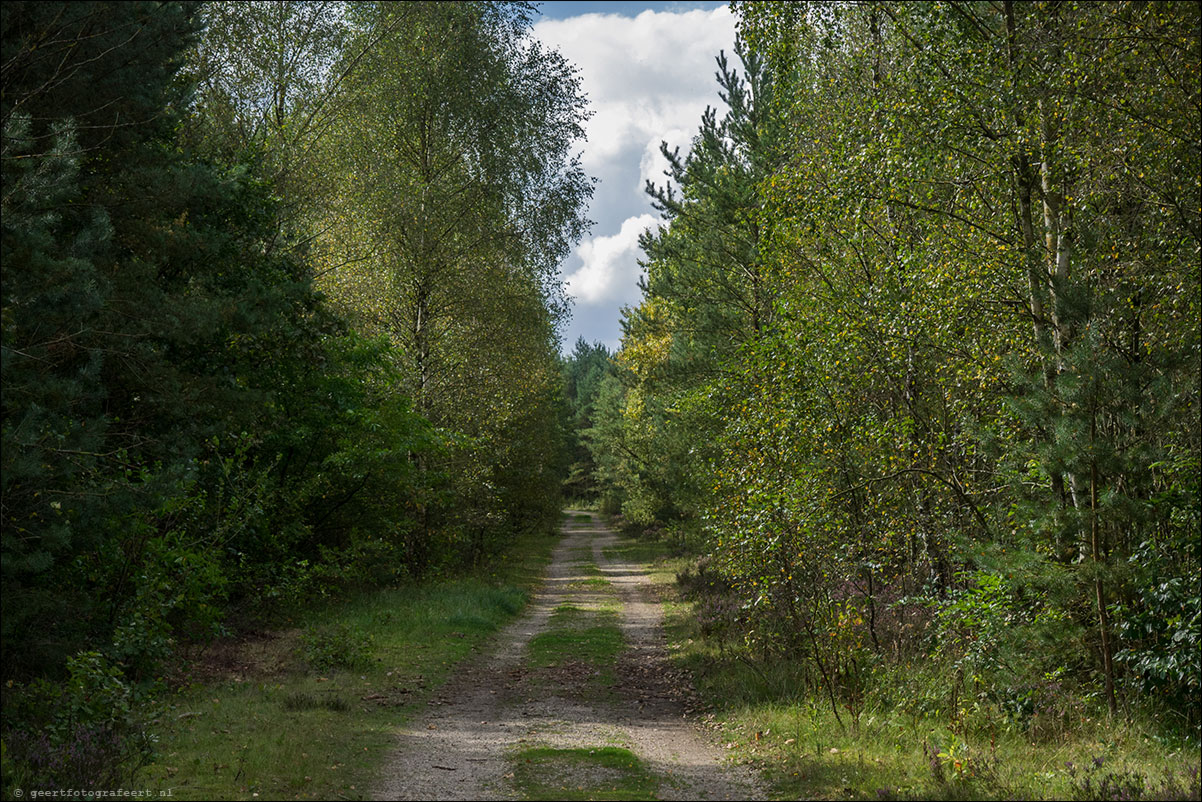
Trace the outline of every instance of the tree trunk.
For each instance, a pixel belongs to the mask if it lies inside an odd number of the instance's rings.
[[[1103,579],[1100,574],[1095,574],[1095,595],[1102,654],[1105,688],[1109,712],[1113,716],[1117,714],[1117,705],[1115,693],[1112,656],[1113,648],[1110,638]],[[1096,456],[1091,453],[1090,476],[1090,510],[1091,550],[1095,571],[1100,569],[1101,557],[1097,494],[1098,476]],[[1096,408],[1091,418],[1091,452],[1096,438],[1096,425],[1097,419]]]

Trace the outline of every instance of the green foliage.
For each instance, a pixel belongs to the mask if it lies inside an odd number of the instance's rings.
[[[694,527],[708,496],[709,463],[717,457],[715,439],[722,427],[722,411],[714,396],[722,391],[721,377],[741,347],[768,329],[774,315],[768,269],[758,249],[758,183],[766,177],[778,155],[779,129],[770,113],[774,78],[758,56],[736,47],[746,71],[743,76],[730,67],[724,54],[718,57],[720,94],[729,108],[722,117],[708,108],[690,152],[685,157],[660,145],[669,166],[669,183],[662,188],[649,183],[645,189],[667,224],[656,233],[647,233],[639,241],[647,255],[643,302],[625,315],[623,345],[616,357],[623,394],[617,401],[613,380],[599,391],[593,428],[585,431],[603,488],[604,507],[644,526],[668,524],[685,530]]]
[[[249,447],[224,433],[253,430],[269,407],[270,378],[248,370],[269,353],[285,361],[316,300],[290,260],[264,255],[260,244],[270,234],[271,204],[263,187],[239,168],[210,164],[168,146],[177,88],[171,80],[193,24],[180,7],[81,5],[65,10],[32,5],[6,11],[5,123],[4,306],[5,603],[6,674],[59,665],[83,644],[107,644],[136,676],[143,676],[177,627],[204,632],[214,621],[211,603],[225,593],[219,564],[226,541],[236,535],[222,515],[252,512],[238,507],[263,493],[255,473],[230,477],[228,459],[254,461]],[[33,54],[38,37],[52,30],[65,51],[52,64]],[[120,52],[126,27],[145,32],[146,47]],[[66,46],[87,30],[86,47]],[[153,121],[136,127],[121,124],[130,118]]]
[[[1032,737],[1061,736],[1104,704],[1116,716],[1123,703],[1156,716],[1165,729],[1197,733],[1198,631],[1199,271],[1198,35],[1196,5],[890,3],[859,5],[739,3],[742,77],[718,60],[724,114],[708,110],[688,155],[668,153],[673,185],[649,189],[669,225],[643,239],[648,275],[641,302],[627,313],[618,373],[601,386],[589,441],[606,508],[653,530],[665,527],[708,551],[723,591],[702,605],[706,624],[758,659],[796,660],[803,687],[821,698],[836,719],[858,720],[878,686],[894,704],[959,725],[999,718]],[[899,683],[893,680],[927,662],[930,668]]]
[[[1129,667],[1133,681],[1141,690],[1160,697],[1161,702],[1189,722],[1190,700],[1198,696],[1202,679],[1202,605],[1197,584],[1179,573],[1177,566],[1185,554],[1196,563],[1198,543],[1196,539],[1167,551],[1152,542],[1145,542],[1130,557],[1135,575],[1134,583],[1138,594],[1129,605],[1115,604],[1113,614],[1125,647],[1116,654],[1116,660]]]
[[[612,356],[602,343],[589,344],[581,337],[575,345],[572,353],[564,362],[562,370],[566,413],[565,430],[567,434],[566,476],[563,483],[565,497],[587,504],[595,504],[598,500],[597,466],[585,435],[597,422],[599,393],[605,377],[613,373]]]
[[[304,214],[322,287],[357,329],[387,338],[397,377],[389,389],[413,399],[414,409],[436,427],[441,448],[417,456],[414,541],[405,562],[417,571],[436,570],[457,560],[480,561],[517,530],[541,527],[558,516],[561,433],[555,328],[563,312],[562,289],[554,278],[559,260],[584,229],[583,206],[592,186],[570,154],[585,115],[578,79],[558,54],[544,49],[531,34],[529,20],[520,4],[413,3],[347,6],[344,43],[331,73],[343,75],[329,91],[339,119],[313,145],[318,158],[309,159],[305,185],[325,187]]]
[[[581,205],[591,186],[570,155],[585,111],[576,78],[560,57],[536,44],[520,3],[349,7],[330,15],[328,3],[8,3],[3,6],[2,425],[3,677],[21,684],[42,677],[44,694],[70,694],[78,653],[97,654],[128,688],[155,687],[177,646],[210,640],[230,627],[308,603],[486,560],[516,534],[558,519],[561,439],[555,329],[564,305],[555,266],[585,225]],[[437,179],[418,168],[379,185],[342,168],[393,141],[391,124],[372,128],[390,110],[413,122],[450,97],[436,152],[456,162]],[[382,325],[334,273],[361,251],[388,257],[370,266],[395,279],[417,276],[432,282],[415,313],[420,343],[409,342],[405,324]],[[362,229],[362,220],[407,221],[417,185],[425,186],[423,226],[445,237],[438,248],[404,251],[405,233]],[[95,765],[137,764],[117,726],[80,719],[78,737],[113,736]],[[356,663],[362,655],[352,632],[312,636],[317,662]],[[5,715],[6,756],[25,726]],[[397,281],[392,312],[414,311]],[[379,108],[371,92],[398,90]]]
[[[117,787],[132,780],[142,766],[154,755],[154,739],[148,732],[139,708],[140,696],[124,679],[122,668],[96,652],[83,652],[67,660],[67,678],[62,684],[40,679],[8,689],[4,711],[3,771],[5,786],[28,792],[66,787],[81,788]]]
[[[514,532],[558,517],[556,379],[552,342],[558,307],[553,266],[583,225],[579,212],[589,184],[568,156],[584,102],[560,58],[534,43],[518,8],[424,6],[324,14],[319,6],[83,3],[4,7],[4,526],[5,676],[32,674],[59,666],[84,643],[99,646],[137,678],[149,677],[177,639],[203,639],[218,631],[229,605],[267,609],[482,559]],[[409,56],[427,46],[442,48],[424,81],[392,99],[405,114],[418,115],[431,85],[458,91],[454,120],[445,120],[443,153],[475,153],[487,175],[455,170],[426,223],[459,219],[449,244],[488,230],[496,235],[448,269],[440,263],[420,267],[460,304],[437,322],[438,380],[416,371],[396,328],[347,324],[315,289],[314,274],[323,269],[330,220],[316,213],[319,179],[342,143],[373,134],[363,105],[388,54]],[[357,199],[403,206],[409,199],[400,183]],[[262,37],[273,38],[275,51],[305,53],[284,66],[264,52]],[[430,32],[467,22],[454,44]],[[453,207],[462,181],[475,182],[464,207]],[[358,249],[376,247],[368,232],[354,230]],[[474,126],[476,139],[460,139],[460,124]],[[360,220],[370,211],[337,206]]]

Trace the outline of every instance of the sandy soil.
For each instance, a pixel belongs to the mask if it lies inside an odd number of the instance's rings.
[[[399,734],[397,747],[374,793],[376,799],[478,800],[519,798],[511,783],[511,752],[530,746],[571,747],[622,746],[637,754],[650,771],[664,779],[657,796],[662,799],[731,800],[762,798],[761,788],[751,770],[724,762],[724,753],[687,714],[691,692],[686,678],[672,668],[667,658],[662,625],[662,609],[641,566],[607,558],[603,550],[618,541],[594,516],[591,523],[568,521],[542,587],[525,615],[499,634],[490,651],[464,666],[431,702],[428,713]],[[609,695],[566,666],[552,674],[528,669],[525,660],[529,640],[546,629],[553,609],[567,602],[584,609],[600,602],[598,591],[580,573],[580,561],[591,559],[609,581],[621,604],[620,622],[628,647],[618,662],[618,687]]]

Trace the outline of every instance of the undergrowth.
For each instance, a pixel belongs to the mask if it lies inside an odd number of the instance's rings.
[[[540,579],[556,537],[532,533],[519,541],[488,569],[471,574],[369,593],[307,612],[281,631],[241,645],[233,662],[208,681],[190,683],[175,690],[147,723],[159,737],[153,760],[139,776],[138,785],[182,799],[365,798],[398,726],[413,717],[458,662],[522,610],[529,593]]]
[[[1166,732],[1155,719],[1137,713],[1111,720],[1100,699],[1084,697],[1053,675],[1035,683],[1019,699],[999,700],[974,678],[937,663],[870,663],[854,687],[859,692],[838,694],[834,700],[794,655],[763,650],[754,638],[744,638],[745,615],[719,576],[702,559],[673,556],[664,542],[643,540],[616,547],[652,565],[651,576],[669,592],[667,627],[673,660],[690,670],[710,710],[705,720],[736,759],[749,760],[763,771],[775,799],[1200,799],[1197,740]]]

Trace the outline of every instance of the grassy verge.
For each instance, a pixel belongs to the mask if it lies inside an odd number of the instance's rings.
[[[614,747],[569,749],[533,748],[518,752],[514,757],[514,783],[524,799],[534,800],[654,800],[659,783],[636,756],[627,749]]]
[[[211,682],[196,683],[172,696],[155,726],[160,738],[157,761],[141,775],[145,787],[183,799],[365,799],[376,770],[394,741],[394,731],[423,707],[454,666],[524,607],[528,594],[541,577],[556,537],[534,534],[519,542],[486,572],[399,589],[382,590],[310,613],[291,630],[269,634],[236,650]]]
[[[682,568],[686,561],[679,557],[670,556],[668,548],[662,541],[624,539],[616,545],[604,548],[603,553],[607,559],[617,562],[628,562],[647,565],[652,572],[659,574],[658,582],[663,582],[674,577],[674,569]]]
[[[908,715],[894,709],[864,709],[856,718],[843,710],[838,721],[827,704],[798,692],[801,684],[787,660],[774,663],[751,660],[738,643],[721,643],[699,631],[692,604],[675,591],[675,575],[689,563],[688,558],[672,557],[661,542],[625,542],[614,549],[649,565],[651,575],[668,599],[666,623],[672,659],[692,672],[701,695],[711,709],[710,722],[734,758],[751,763],[761,770],[775,799],[1199,799],[1199,752],[1196,744],[1164,742],[1136,723],[1088,719],[1073,729],[1035,735],[1028,729],[1008,730],[1001,725],[958,732],[937,721]]]

